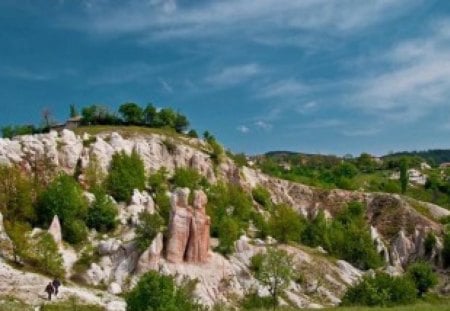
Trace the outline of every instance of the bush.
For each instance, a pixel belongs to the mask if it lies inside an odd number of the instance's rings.
[[[416,298],[416,290],[413,282],[408,277],[392,277],[384,273],[377,273],[374,277],[368,276],[364,277],[361,282],[349,288],[342,300],[342,305],[367,306],[391,306],[403,304],[410,304],[414,302]]]
[[[304,230],[301,235],[301,242],[311,247],[316,247],[321,246],[325,249],[330,249],[329,228],[325,216],[324,211],[320,210],[316,217],[311,221],[307,224]]]
[[[272,297],[268,296],[264,297],[259,296],[256,290],[251,292],[245,295],[244,299],[241,301],[240,305],[243,310],[263,310],[267,309],[268,310],[272,308],[273,306],[273,302]]]
[[[39,224],[44,227],[48,227],[54,216],[57,215],[61,222],[63,236],[65,240],[71,243],[76,243],[81,241],[86,235],[86,227],[84,223],[87,214],[88,204],[83,195],[83,191],[77,182],[70,176],[62,174],[54,180],[38,198],[36,209],[38,217]]]
[[[270,235],[276,239],[280,242],[285,243],[289,241],[294,241],[299,242],[301,234],[304,228],[304,221],[302,217],[295,211],[291,207],[284,204],[282,204],[275,207],[274,211],[269,221],[269,229]]]
[[[118,212],[117,208],[114,203],[108,195],[103,191],[99,189],[94,192],[95,196],[95,200],[92,205],[88,210],[86,223],[89,228],[93,228],[100,232],[107,232],[115,229],[117,225],[117,220]]]
[[[437,242],[435,235],[434,236],[433,232],[429,232],[426,237],[424,241],[424,246],[425,254],[426,256],[430,256]]]
[[[30,243],[29,248],[24,259],[28,263],[42,272],[48,275],[56,277],[60,277],[64,276],[63,260],[61,255],[58,251],[58,247],[55,242],[52,236],[48,233],[44,233],[36,237],[36,240]]]
[[[177,287],[173,278],[170,276],[161,275],[157,272],[152,271],[144,275],[133,290],[126,296],[127,311],[148,311],[152,310],[183,311],[187,311],[200,310],[201,307],[196,303],[192,301],[187,289],[183,287]]]
[[[145,211],[139,215],[139,223],[136,229],[136,237],[135,239],[137,247],[140,252],[144,252],[151,244],[155,238],[157,234],[163,230],[164,221],[157,213],[151,214]]]
[[[134,189],[143,190],[145,187],[145,170],[143,161],[135,150],[133,150],[130,156],[123,152],[114,154],[112,158],[109,174],[106,180],[106,186],[110,194],[118,201],[129,201],[133,193]]]
[[[265,188],[261,186],[256,186],[252,191],[252,195],[254,200],[259,204],[266,209],[267,209],[271,208],[272,204],[272,200],[269,191]]]
[[[444,237],[443,242],[443,247],[442,254],[444,266],[445,267],[447,268],[450,267],[450,232],[447,232]]]
[[[175,187],[195,189],[197,189],[203,184],[205,184],[204,178],[199,174],[196,170],[188,168],[177,168],[175,171],[174,175],[171,179],[172,183]]]
[[[221,222],[218,227],[218,236],[219,242],[218,251],[224,254],[229,254],[234,251],[234,247],[235,241],[239,238],[240,234],[240,230],[239,226],[237,222],[231,218],[224,218]]]
[[[433,271],[432,267],[428,263],[424,262],[416,262],[408,267],[407,272],[407,276],[412,280],[415,285],[419,297],[422,297],[424,293],[425,293],[431,288],[436,285],[438,281],[436,275]]]

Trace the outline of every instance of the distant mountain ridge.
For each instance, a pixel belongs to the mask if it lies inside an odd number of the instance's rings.
[[[432,164],[439,165],[443,163],[450,162],[450,149],[429,149],[431,150],[415,151],[401,151],[388,154],[381,156],[382,159],[387,159],[395,157],[408,156],[415,156],[420,157]],[[341,156],[334,155],[328,154],[329,155],[321,154],[317,154],[297,152],[291,151],[278,150],[276,151],[269,151],[262,155],[266,157],[273,157],[280,158],[278,157],[301,156],[306,156],[304,157],[312,156],[316,156],[341,158]]]

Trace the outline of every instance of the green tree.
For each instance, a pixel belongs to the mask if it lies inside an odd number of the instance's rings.
[[[325,214],[321,209],[316,217],[306,225],[305,229],[302,233],[301,238],[302,243],[312,247],[316,247],[321,246],[326,249],[330,249],[329,229]]]
[[[124,122],[128,124],[135,125],[139,125],[143,123],[144,116],[144,112],[140,106],[134,103],[125,103],[119,107],[119,112],[121,115]]]
[[[36,209],[38,217],[38,223],[44,227],[48,227],[54,216],[57,215],[61,221],[62,231],[64,239],[70,243],[75,244],[81,241],[86,235],[86,227],[84,223],[88,209],[88,203],[83,195],[83,191],[78,183],[70,176],[61,173],[54,181],[50,183],[46,190],[42,192],[38,198]]]
[[[144,121],[147,126],[154,127],[155,125],[155,120],[158,113],[157,110],[154,105],[150,103],[150,104],[146,105],[148,106],[144,109],[143,113],[144,117]]]
[[[272,206],[272,201],[270,193],[267,189],[260,185],[252,189],[252,195],[254,200],[259,204],[266,209],[266,210],[271,208]]]
[[[14,166],[0,166],[0,213],[1,211],[7,220],[14,221],[22,221],[32,223],[36,221],[36,213],[33,205],[35,190],[32,180],[21,172],[20,169]]]
[[[285,243],[289,241],[299,241],[302,232],[304,228],[304,222],[300,215],[289,206],[284,204],[276,206],[274,211],[269,221],[269,230],[270,234],[280,242]]]
[[[239,225],[236,221],[231,218],[226,218],[221,221],[218,227],[218,234],[219,242],[218,251],[224,254],[231,254],[234,250],[235,241],[239,238],[240,234],[240,230]]]
[[[77,110],[75,105],[73,104],[71,104],[70,107],[70,118],[78,117],[79,115],[78,111]]]
[[[399,167],[400,169],[400,181],[401,189],[402,193],[405,193],[407,189],[409,181],[408,165],[408,161],[407,158],[402,158],[400,161]]]
[[[424,262],[416,262],[408,267],[407,271],[407,275],[414,283],[419,297],[422,297],[424,293],[429,292],[427,291],[437,284],[438,280],[436,275],[433,271],[432,267],[428,263]]]
[[[424,241],[424,246],[425,254],[426,256],[430,256],[432,254],[433,250],[436,245],[437,241],[435,235],[434,236],[433,232],[428,232],[426,237]]]
[[[188,129],[189,125],[189,121],[186,116],[183,115],[179,113],[177,113],[174,123],[174,127],[177,133],[183,133]]]
[[[117,208],[114,203],[108,195],[100,188],[94,191],[95,199],[91,206],[88,210],[86,223],[89,228],[93,228],[100,232],[107,232],[115,229],[117,225],[117,220],[118,212]]]
[[[158,233],[164,230],[164,221],[158,213],[151,214],[145,211],[139,215],[139,222],[136,229],[136,237],[135,239],[137,247],[140,252],[144,252],[151,244],[154,239]]]
[[[143,162],[136,150],[133,150],[130,156],[123,152],[117,153],[113,155],[110,167],[109,174],[106,179],[106,187],[110,194],[118,201],[129,201],[133,193],[133,189],[143,190],[145,187],[145,170]]]
[[[286,251],[273,248],[268,248],[266,253],[255,256],[260,256],[256,260],[252,258],[254,277],[267,287],[272,298],[272,302],[274,307],[278,304],[278,298],[285,288],[287,288],[291,280],[293,279],[295,272],[293,268],[293,261],[291,256]]]
[[[197,131],[193,129],[191,129],[188,133],[187,135],[192,138],[197,138],[199,137]]]
[[[131,292],[127,294],[126,299],[127,307],[127,311],[156,311],[160,310],[169,311],[189,311],[200,310],[200,306],[194,302],[187,289],[183,287],[177,287],[173,278],[170,276],[161,275],[157,272],[151,271],[143,276]]]
[[[28,238],[25,234],[32,229],[30,227],[28,224],[21,222],[15,221],[9,222],[8,220],[5,224],[5,229],[12,243],[12,250],[13,254],[14,262],[18,263],[20,258],[25,259],[29,246]]]

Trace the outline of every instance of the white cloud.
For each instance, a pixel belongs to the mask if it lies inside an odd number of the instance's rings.
[[[46,81],[54,79],[57,75],[52,73],[46,72],[41,72],[19,67],[5,67],[0,70],[0,76],[10,77],[11,78],[23,80],[34,81]]]
[[[450,23],[435,23],[423,38],[412,39],[401,42],[384,54],[381,58],[387,63],[381,67],[386,69],[370,77],[354,81],[356,88],[355,93],[349,98],[352,105],[358,107],[367,112],[377,114],[385,118],[397,121],[414,121],[432,112],[436,106],[448,105],[448,99],[450,95],[450,36],[447,35]]]
[[[241,125],[237,127],[237,130],[242,133],[245,134],[249,133],[250,131],[250,130],[247,126],[243,125]]]
[[[302,82],[292,79],[287,79],[270,84],[264,87],[262,91],[258,96],[265,97],[286,97],[299,96],[307,94],[311,90],[310,86]]]
[[[272,129],[273,125],[265,121],[261,120],[255,122],[255,126],[260,129],[268,131]]]
[[[383,0],[370,2],[357,0],[343,0],[339,1],[319,0],[305,0],[301,1],[283,0],[273,0],[243,1],[239,0],[204,2],[202,4],[185,6],[179,5],[173,0],[155,0],[147,1],[133,0],[116,4],[106,1],[95,1],[89,0],[85,6],[85,15],[78,18],[83,19],[83,23],[78,20],[72,20],[69,26],[97,34],[105,35],[138,34],[155,39],[208,37],[233,33],[234,34],[254,36],[261,34],[272,33],[279,30],[318,31],[335,34],[357,32],[366,27],[415,9],[424,0]]]
[[[224,68],[219,72],[210,76],[206,80],[207,83],[218,86],[228,86],[237,84],[245,81],[259,74],[262,70],[258,64],[250,63],[251,64],[246,64],[231,66]]]

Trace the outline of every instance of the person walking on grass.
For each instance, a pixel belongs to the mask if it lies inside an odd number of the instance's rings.
[[[48,300],[51,301],[51,297],[52,295],[55,291],[54,286],[53,288],[52,282],[49,282],[44,291],[47,292],[48,296]]]
[[[52,285],[54,289],[54,293],[55,297],[57,297],[59,292],[59,288],[61,285],[61,283],[58,278],[55,278],[52,283]]]

